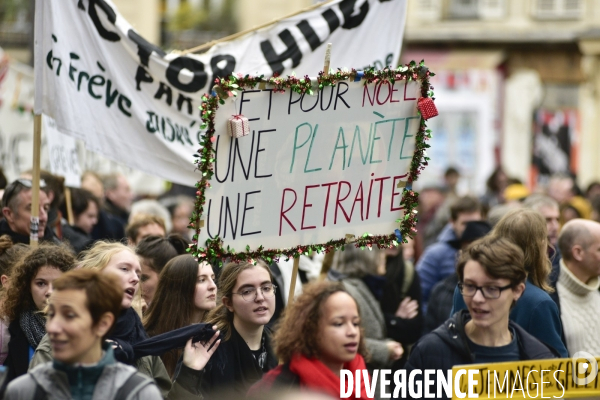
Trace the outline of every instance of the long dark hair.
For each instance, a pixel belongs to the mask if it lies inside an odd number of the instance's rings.
[[[149,336],[153,336],[186,326],[199,321],[193,321],[195,309],[194,300],[199,267],[198,262],[190,255],[179,255],[168,262],[161,272],[154,298],[144,316],[143,321],[145,329]],[[166,353],[161,357],[168,372],[172,376],[181,351],[174,350]]]
[[[169,261],[170,260],[179,255],[185,254],[188,247],[188,244],[182,236],[178,234],[172,234],[167,237],[153,236],[146,237],[140,241],[136,248],[136,252],[142,259],[152,270],[158,274],[160,274],[162,270]]]

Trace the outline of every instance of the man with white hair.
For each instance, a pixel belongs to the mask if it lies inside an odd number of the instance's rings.
[[[580,351],[585,351],[595,356],[600,356],[600,304],[600,279],[600,223],[594,221],[579,219],[574,219],[564,225],[559,237],[558,243],[562,256],[559,276],[557,284],[557,290],[561,305],[560,309],[568,351],[570,356]]]

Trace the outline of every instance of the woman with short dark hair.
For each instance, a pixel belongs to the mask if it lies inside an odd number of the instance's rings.
[[[54,291],[49,300],[48,311],[47,329],[52,345],[53,361],[38,366],[25,375],[14,381],[8,387],[5,399],[33,399],[41,397],[49,399],[55,398],[66,399],[104,399],[108,400],[124,398],[125,393],[130,400],[152,399],[161,400],[162,396],[152,379],[141,374],[133,367],[117,362],[114,357],[112,346],[105,340],[112,328],[121,309],[122,296],[119,279],[114,274],[105,274],[92,270],[80,269],[63,275],[54,282]]]

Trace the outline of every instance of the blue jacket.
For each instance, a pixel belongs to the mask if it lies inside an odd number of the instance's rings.
[[[569,355],[564,342],[562,323],[560,317],[559,309],[548,293],[536,286],[528,279],[523,294],[510,313],[510,320],[516,323],[533,336],[560,354],[562,358],[568,358]],[[465,302],[457,287],[454,293],[452,314],[460,310],[467,309]]]
[[[419,276],[421,284],[423,310],[426,314],[430,293],[434,285],[448,276],[455,272],[457,250],[448,243],[457,238],[451,224],[447,224],[438,237],[438,241],[427,248],[419,260],[416,266],[416,270]]]

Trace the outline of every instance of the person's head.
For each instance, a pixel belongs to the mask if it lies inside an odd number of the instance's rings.
[[[278,323],[274,338],[275,350],[280,362],[287,363],[296,355],[302,355],[306,357],[317,357],[327,365],[341,365],[352,360],[357,354],[366,355],[364,336],[361,331],[361,320],[358,305],[339,282],[315,282],[304,286],[302,294],[286,307]]]
[[[104,186],[101,177],[96,173],[92,171],[86,171],[82,174],[81,181],[81,188],[87,190],[93,194],[97,199],[101,201],[104,197]]]
[[[600,276],[600,223],[593,221],[579,219],[575,219],[566,223],[563,227],[559,236],[558,243],[564,263],[575,276],[581,281],[585,283],[594,278]]]
[[[227,341],[231,336],[231,329],[232,323],[238,331],[242,329],[249,330],[260,329],[269,322],[275,311],[275,290],[274,279],[268,266],[261,259],[254,264],[250,262],[230,263],[224,266],[219,277],[219,291],[217,303],[217,307],[207,315],[207,322],[217,326]]]
[[[556,246],[560,227],[559,221],[560,215],[559,204],[551,197],[541,194],[535,194],[528,196],[523,203],[523,206],[538,212],[542,215],[546,222],[548,234],[548,241],[551,245]]]
[[[455,190],[459,180],[460,176],[460,174],[458,170],[454,167],[451,167],[447,168],[444,174],[444,180],[447,188],[453,191]]]
[[[470,221],[465,224],[465,228],[460,238],[456,240],[450,241],[449,244],[453,247],[460,250],[463,249],[463,250],[476,240],[480,239],[486,235],[492,230],[492,226],[486,221]]]
[[[0,190],[5,189],[8,184],[8,181],[4,173],[4,170],[2,166],[0,166]]]
[[[111,242],[97,241],[93,247],[83,253],[79,266],[82,269],[90,269],[99,271],[103,273],[111,273],[118,276],[121,284],[120,287],[122,295],[122,309],[131,308],[134,297],[139,291],[139,284],[141,272],[141,268],[139,259],[134,250],[118,242]]]
[[[11,230],[18,234],[25,235],[30,235],[30,221],[32,209],[32,180],[22,178],[14,181],[8,185],[4,192],[2,200],[2,212]],[[48,221],[48,213],[51,202],[45,190],[46,184],[44,181],[40,181],[39,208],[39,234],[42,238]]]
[[[181,234],[185,236],[190,232],[189,228],[190,218],[192,214],[194,205],[194,201],[192,198],[185,196],[179,196],[170,199],[166,202],[166,206],[170,214],[172,223],[172,232]]]
[[[187,243],[180,235],[174,234],[167,237],[157,236],[150,236],[146,237],[140,241],[135,250],[140,259],[142,271],[141,282],[142,296],[148,306],[152,303],[159,280],[159,276],[162,270],[169,261],[178,255],[185,254],[188,247]]]
[[[137,245],[144,238],[150,236],[166,236],[166,229],[163,218],[153,215],[138,214],[127,226],[125,232],[128,239],[128,243],[131,245]]]
[[[586,190],[586,198],[590,201],[597,197],[600,197],[600,182],[598,181],[592,181],[588,186]]]
[[[464,196],[456,199],[450,207],[450,222],[457,237],[460,237],[465,227],[465,223],[469,221],[482,220],[481,209],[481,205],[477,198],[473,196]]]
[[[524,267],[524,255],[522,250],[508,239],[498,236],[488,236],[474,242],[462,253],[457,266],[457,272],[459,279],[459,287],[472,319],[473,324],[479,329],[493,329],[504,326],[508,329],[509,314],[512,307],[524,292],[527,273]]]
[[[519,209],[510,212],[502,218],[494,228],[493,234],[510,240],[515,244],[520,247],[524,255],[524,265],[530,279],[533,284],[548,292],[552,292],[553,290],[548,283],[548,277],[551,270],[551,266],[550,261],[547,255],[547,248],[548,244],[546,222],[540,213],[530,209]]]
[[[100,208],[99,200],[89,191],[84,189],[71,188],[72,208],[74,219],[74,225],[84,231],[85,233],[90,234],[98,221],[98,215]],[[66,206],[63,202],[63,215],[66,215]]]
[[[112,274],[102,274],[97,271],[80,269],[68,272],[54,281],[54,290],[48,302],[46,329],[51,342],[53,359],[68,364],[91,364],[99,361],[102,353],[102,342],[109,334],[120,312],[122,296],[118,278]]]
[[[64,200],[65,184],[65,178],[61,176],[55,175],[49,171],[41,169],[40,172],[40,179],[44,181],[46,185],[45,191],[51,204],[50,203],[50,208],[57,209]],[[31,180],[33,175],[33,170],[28,170],[21,173],[20,178],[24,179]]]
[[[508,177],[500,165],[491,174],[486,182],[487,190],[500,196],[503,193],[508,181]]]
[[[133,195],[129,184],[126,178],[121,174],[115,173],[104,176],[103,183],[105,194],[105,198],[109,200],[114,205],[122,210],[129,211],[133,200]]]
[[[29,250],[29,246],[21,243],[15,244],[14,245],[9,235],[2,235],[0,238],[0,285],[4,290],[8,289],[10,277],[12,274],[14,267],[22,256]]]
[[[556,201],[561,205],[566,203],[574,196],[575,184],[574,180],[570,175],[564,174],[554,174],[550,179],[548,185],[548,195]]]
[[[4,316],[13,322],[22,312],[42,310],[45,306],[48,298],[52,294],[54,280],[75,266],[75,258],[71,250],[65,245],[40,244],[38,248],[28,250],[14,267],[10,285],[7,291],[4,306]]]
[[[144,315],[144,326],[149,335],[153,336],[174,330],[194,323],[203,322],[207,314],[216,307],[217,288],[213,269],[211,265],[205,262],[199,263],[190,255],[185,254],[177,256],[169,261],[161,272],[154,298]],[[163,355],[163,361],[171,377],[175,370],[179,354],[170,352]]]
[[[600,222],[600,196],[595,196],[591,201],[591,213],[590,218],[596,222]]]
[[[378,267],[382,262],[385,263],[385,252],[378,250],[380,249],[364,250],[359,249],[353,244],[348,244],[344,246],[343,251],[336,252],[335,254],[332,268],[350,277],[361,278],[366,275],[378,275]]]
[[[163,221],[165,228],[165,233],[170,233],[172,229],[171,216],[167,208],[162,204],[156,200],[152,199],[144,199],[137,201],[132,204],[129,219],[129,223],[140,216],[151,215],[158,217]]]

